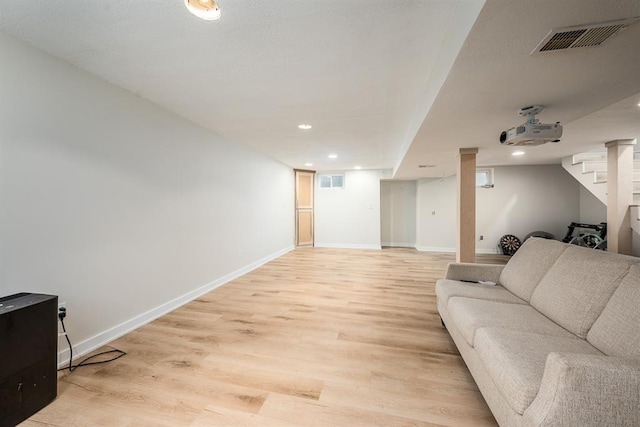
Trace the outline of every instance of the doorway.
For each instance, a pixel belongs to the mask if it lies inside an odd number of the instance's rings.
[[[417,193],[416,181],[401,181],[381,180],[381,246],[386,247],[416,247],[416,215]]]
[[[295,170],[295,208],[296,230],[296,246],[314,246],[314,216],[313,212],[314,198],[314,184],[315,172],[311,171]]]

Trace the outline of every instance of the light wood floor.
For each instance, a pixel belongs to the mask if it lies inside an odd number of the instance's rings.
[[[113,342],[112,346],[124,350],[129,354],[109,364],[82,368],[60,377],[58,399],[21,425],[29,427],[56,426],[430,426],[487,426],[496,424],[437,314],[434,285],[453,255],[424,253],[408,249],[385,249],[381,251],[300,248]],[[503,256],[479,256],[479,262],[505,263]]]

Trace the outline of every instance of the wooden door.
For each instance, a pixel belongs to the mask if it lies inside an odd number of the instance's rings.
[[[295,203],[296,213],[296,246],[313,246],[314,242],[313,215],[313,200],[314,180],[315,172],[305,171],[301,171],[295,170],[296,188],[296,199]]]

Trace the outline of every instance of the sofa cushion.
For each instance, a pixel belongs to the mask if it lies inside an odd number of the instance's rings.
[[[500,284],[520,298],[528,302],[532,294],[542,279],[559,257],[569,245],[553,240],[532,237],[528,239],[509,261],[504,268],[500,276]]]
[[[480,299],[492,301],[519,304],[527,304],[525,301],[517,297],[500,285],[494,285],[494,286],[463,282],[455,280],[441,279],[436,282],[436,293],[439,299],[442,299],[446,303],[451,297],[455,296]]]
[[[631,267],[629,273],[625,276],[605,307],[602,313],[594,323],[587,336],[588,341],[605,354],[618,357],[628,357],[640,359],[640,263]]]
[[[532,306],[561,326],[584,339],[588,331],[602,311],[615,290],[632,265],[638,261],[634,258],[570,245],[561,255],[542,280],[535,290],[530,301]]]
[[[474,337],[478,329],[485,327],[498,327],[513,330],[570,338],[575,336],[562,328],[528,305],[506,303],[459,297],[451,297],[448,302],[447,309],[451,320],[469,345],[474,346]]]
[[[537,395],[542,379],[548,354],[553,352],[601,355],[603,354],[583,339],[551,336],[517,331],[506,330],[499,328],[482,328],[476,332],[475,347],[478,357],[500,391],[502,396],[517,413],[522,414],[529,406]]]

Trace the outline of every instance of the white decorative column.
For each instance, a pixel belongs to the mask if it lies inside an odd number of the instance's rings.
[[[477,148],[461,148],[459,151],[457,167],[457,234],[456,261],[474,263],[475,259],[476,209],[476,160]]]
[[[636,143],[636,139],[625,139],[606,142],[608,167],[607,178],[607,243],[608,251],[618,253],[631,255],[632,251],[632,232],[630,220],[629,206],[633,204],[633,147]]]

